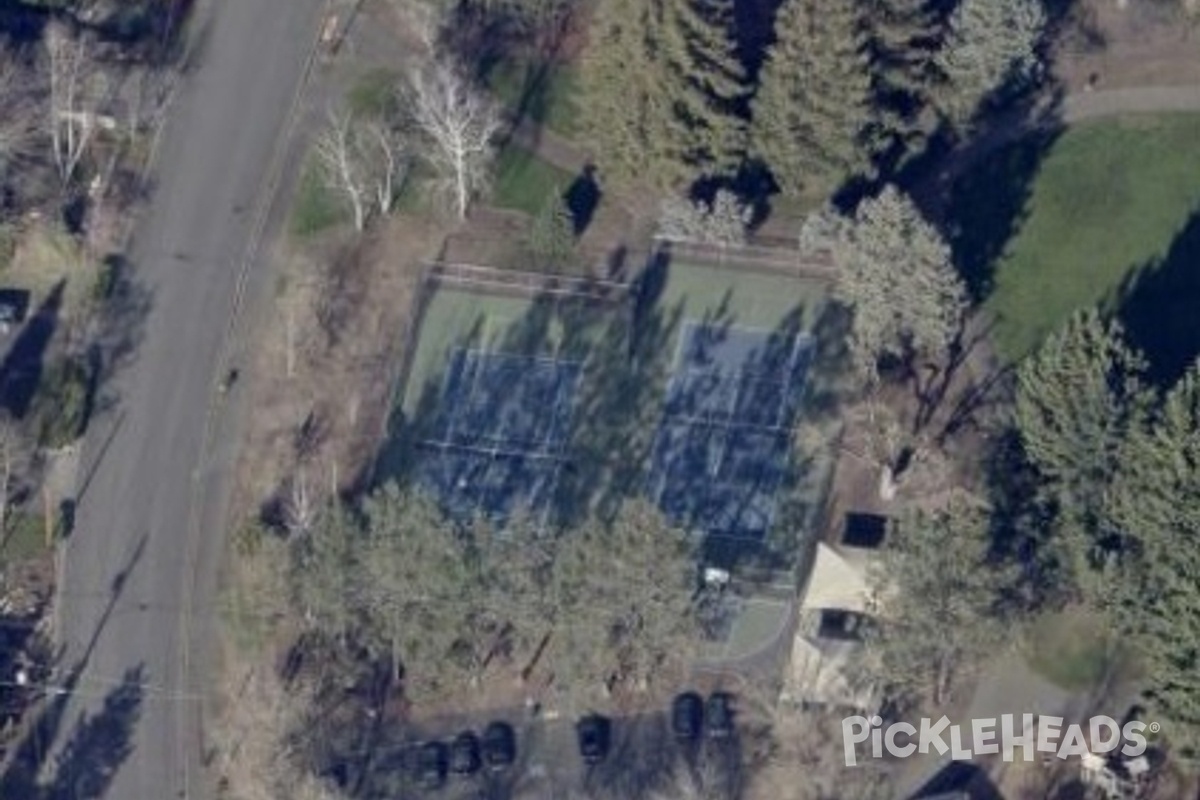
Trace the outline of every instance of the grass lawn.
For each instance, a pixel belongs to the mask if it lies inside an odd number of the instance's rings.
[[[568,137],[577,132],[577,114],[578,72],[572,65],[555,65],[539,75],[537,65],[521,61],[501,61],[491,68],[486,77],[487,85],[495,96],[508,108],[515,111],[523,110],[527,117],[557,133]]]
[[[1054,143],[1035,177],[1023,222],[995,265],[994,284],[985,305],[997,316],[996,345],[1003,358],[1016,359],[1028,352],[1075,310],[1099,303],[1112,309],[1123,281],[1135,269],[1160,263],[1200,205],[1200,114],[1131,117],[1082,125],[1068,130]],[[980,186],[971,202],[981,204],[971,214],[986,215],[994,187]]]
[[[322,176],[316,163],[310,159],[304,166],[297,187],[290,212],[289,225],[290,232],[297,237],[307,237],[345,221],[349,216],[338,194],[328,186]]]
[[[1062,611],[1045,615],[1034,623],[1024,644],[1025,657],[1030,668],[1061,688],[1071,691],[1089,690],[1099,686],[1109,675],[1126,676],[1133,667],[1105,620],[1098,615],[1076,608],[1067,608]]]
[[[491,202],[498,207],[514,209],[535,215],[542,209],[549,194],[565,192],[573,179],[571,174],[544,161],[530,151],[510,144],[497,157]]]

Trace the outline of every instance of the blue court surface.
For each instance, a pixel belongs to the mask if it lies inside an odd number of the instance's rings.
[[[668,388],[664,415],[658,431],[650,465],[650,492],[663,510],[675,523],[710,534],[757,539],[764,537],[774,518],[777,493],[787,472],[791,445],[791,436],[811,355],[810,339],[799,334],[688,322],[682,332],[675,369]]]
[[[547,509],[555,490],[570,429],[572,404],[582,370],[577,362],[458,348],[453,354],[445,378],[434,437],[419,442],[418,481],[430,489],[449,513],[465,517],[480,515],[501,521],[520,508],[533,511]]]

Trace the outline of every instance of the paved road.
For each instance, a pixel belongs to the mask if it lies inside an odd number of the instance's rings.
[[[93,422],[83,453],[81,483],[95,469],[79,497],[76,526],[66,548],[59,621],[68,667],[87,659],[57,738],[59,746],[75,732],[79,716],[103,710],[105,697],[132,670],[140,669],[141,701],[132,717],[131,749],[103,796],[117,800],[159,800],[198,796],[198,676],[188,674],[185,637],[208,626],[191,624],[211,614],[220,525],[193,523],[216,515],[205,513],[212,469],[202,470],[216,379],[242,267],[254,241],[258,214],[266,198],[271,169],[319,21],[321,0],[216,0],[199,11],[197,57],[174,102],[161,147],[152,206],[140,225],[129,255],[137,277],[154,296],[136,359],[116,380],[120,406]]]

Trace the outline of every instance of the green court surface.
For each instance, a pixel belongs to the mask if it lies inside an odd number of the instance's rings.
[[[662,308],[676,311],[685,319],[771,330],[794,326],[797,331],[810,330],[824,307],[828,289],[825,283],[814,281],[803,281],[791,276],[744,270],[736,267],[680,262],[671,262],[667,268],[667,279],[659,303]]]

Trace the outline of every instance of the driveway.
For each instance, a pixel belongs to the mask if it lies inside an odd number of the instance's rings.
[[[119,402],[92,423],[82,454],[75,529],[65,547],[58,622],[64,653],[59,678],[70,690],[45,732],[58,760],[56,787],[63,795],[143,800],[199,797],[200,710],[205,681],[188,669],[195,658],[193,615],[202,620],[214,614],[215,570],[223,532],[218,514],[204,513],[214,499],[204,494],[222,463],[202,468],[215,411],[220,411],[215,381],[243,282],[243,268],[256,269],[253,257],[273,171],[319,23],[321,0],[217,0],[196,12],[197,52],[176,98],[161,144],[152,202],[128,253],[134,278],[153,300],[133,362],[113,381]]]

